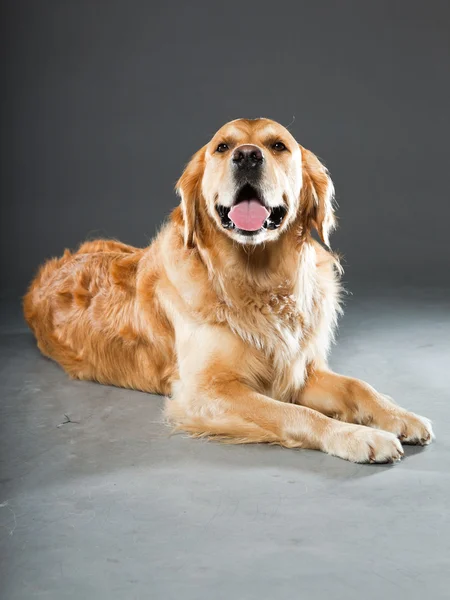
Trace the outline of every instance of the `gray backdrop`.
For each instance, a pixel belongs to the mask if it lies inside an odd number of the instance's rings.
[[[450,210],[448,187],[450,118],[450,2],[423,0],[248,2],[206,2],[11,0],[2,2],[2,74],[1,279],[3,294],[21,294],[40,261],[91,236],[110,236],[138,246],[146,245],[177,200],[172,187],[189,157],[223,122],[238,117],[271,116],[289,127],[298,140],[323,158],[335,180],[341,225],[332,244],[345,255],[347,281],[351,284],[371,278],[413,284],[438,283],[449,266],[448,233]]]

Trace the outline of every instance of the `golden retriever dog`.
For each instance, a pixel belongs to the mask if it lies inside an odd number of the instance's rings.
[[[85,243],[73,254],[66,250],[62,258],[50,260],[42,266],[24,299],[25,316],[43,353],[58,362],[71,377],[167,395],[165,415],[175,428],[192,434],[236,443],[267,442],[291,448],[316,449],[352,461],[381,463],[398,461],[404,453],[400,442],[425,445],[434,437],[429,420],[404,409],[363,381],[331,372],[326,361],[339,309],[339,261],[329,250],[329,236],[334,226],[333,185],[327,170],[313,153],[299,145],[287,129],[272,120],[262,119],[239,119],[226,124],[191,159],[176,186],[182,201],[151,245],[142,250],[114,241],[102,240]],[[323,245],[312,238],[315,229]]]

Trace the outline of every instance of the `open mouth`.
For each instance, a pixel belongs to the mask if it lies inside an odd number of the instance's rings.
[[[280,226],[287,211],[284,206],[270,207],[266,206],[263,200],[257,190],[249,184],[245,184],[237,194],[235,202],[232,207],[227,207],[220,205],[216,205],[216,209],[220,217],[222,226],[227,229],[233,229],[245,235],[253,235],[263,229],[275,230]]]

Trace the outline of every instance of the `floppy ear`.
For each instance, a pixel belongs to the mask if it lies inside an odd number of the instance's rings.
[[[184,224],[184,243],[186,247],[193,247],[193,241],[198,210],[198,205],[201,193],[201,183],[204,169],[206,145],[193,155],[176,185],[176,190],[181,199],[181,205]]]
[[[308,150],[300,146],[302,156],[303,178],[301,205],[303,212],[305,226],[309,229],[315,227],[323,243],[329,247],[329,235],[335,227],[336,223],[333,206],[334,196],[334,186],[327,170],[314,154]]]

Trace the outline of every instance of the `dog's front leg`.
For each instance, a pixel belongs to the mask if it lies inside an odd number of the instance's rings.
[[[311,371],[305,385],[298,398],[298,403],[340,420],[352,423],[360,423],[394,433],[403,443],[426,445],[432,440],[433,434],[430,421],[426,418],[415,414],[404,409],[395,404],[390,398],[376,391],[373,387],[361,380],[343,376],[324,369],[317,369]]]
[[[226,339],[222,330],[222,336],[214,337],[209,331],[207,336],[200,337],[198,332],[190,338],[191,346],[179,346],[180,380],[174,387],[172,398],[167,401],[166,410],[168,418],[178,429],[187,431],[195,435],[213,437],[236,443],[266,442],[277,443],[284,446],[317,449],[354,462],[391,462],[399,459],[403,453],[401,445],[395,435],[359,425],[344,423],[330,418],[311,408],[277,401],[257,391],[257,385],[250,381],[255,375],[255,362],[251,363],[251,353]],[[202,342],[192,349],[193,340]]]

